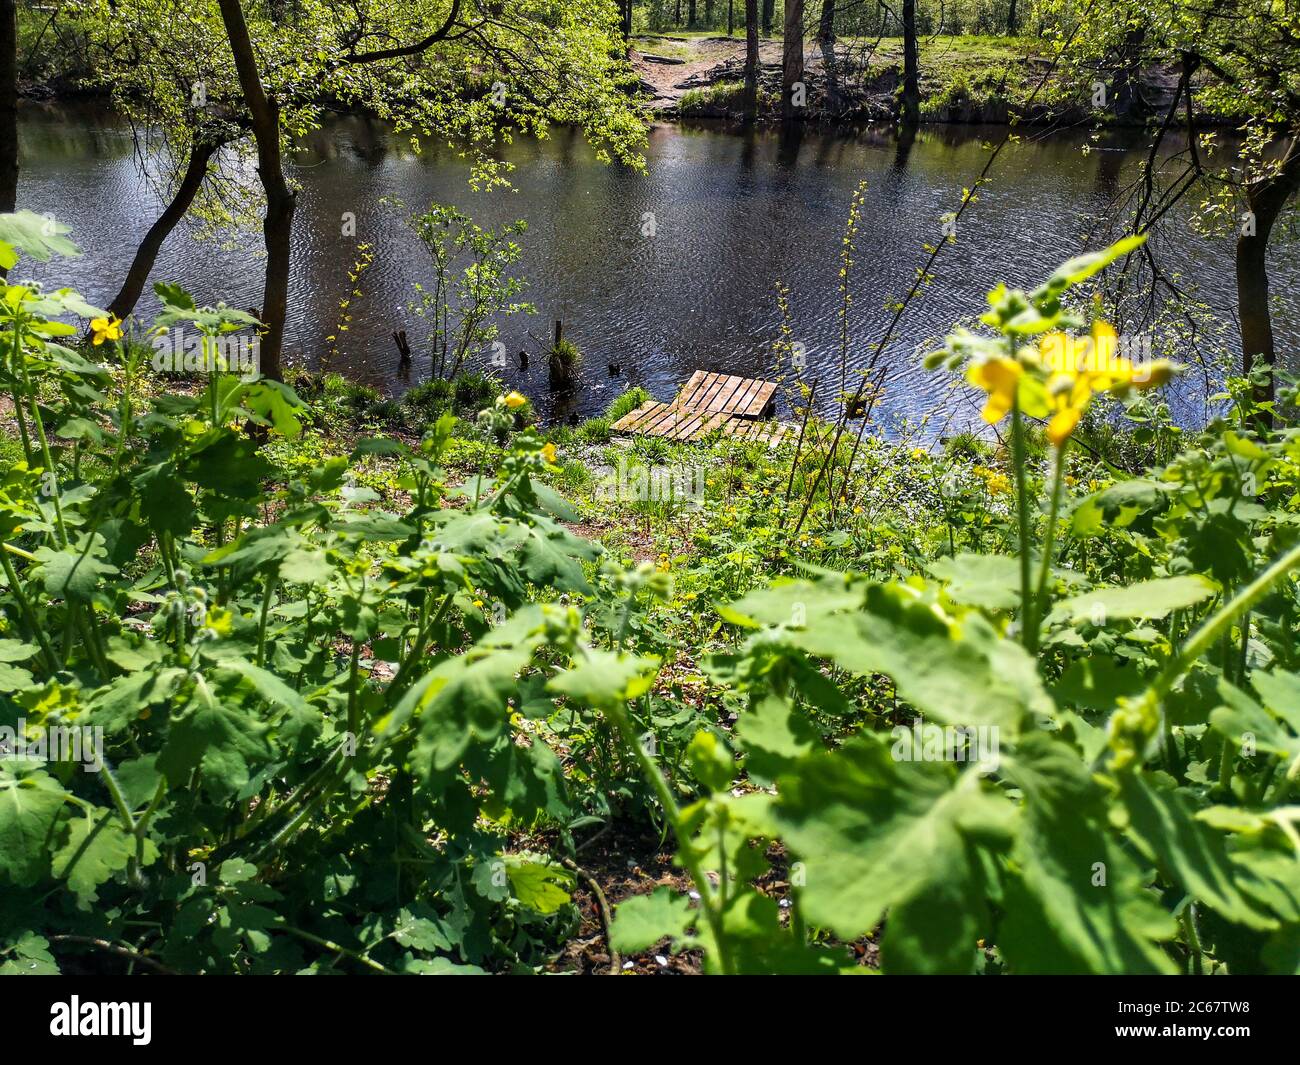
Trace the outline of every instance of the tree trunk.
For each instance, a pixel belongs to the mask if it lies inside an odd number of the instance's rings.
[[[697,20],[697,0],[689,0],[688,5],[688,28],[694,28]]]
[[[1279,174],[1245,186],[1250,226],[1239,235],[1236,247],[1236,273],[1244,374],[1248,374],[1258,362],[1263,361],[1275,368],[1276,350],[1272,325],[1267,266],[1267,250],[1271,231],[1289,199],[1300,189],[1300,150],[1293,146]],[[1274,399],[1275,382],[1271,376],[1268,385],[1257,394],[1257,401],[1264,402]]]
[[[804,81],[804,49],[803,26],[804,0],[785,0],[785,14],[783,32],[783,115],[787,120],[793,118],[800,108],[795,106],[795,87]]]
[[[916,20],[916,0],[902,0],[902,10],[904,45],[904,76],[901,118],[904,125],[914,128],[919,124],[919,51]]]
[[[243,95],[249,110],[258,154],[258,171],[267,202],[264,224],[264,238],[267,260],[262,307],[263,332],[260,349],[262,375],[277,380],[282,380],[281,361],[286,317],[293,217],[296,205],[296,195],[288,186],[283,170],[278,105],[265,94],[258,72],[255,55],[239,0],[217,0],[233,55]]]
[[[0,0],[0,213],[11,213],[16,210],[16,199],[18,179],[17,84],[18,71],[17,56],[17,21],[15,0]],[[0,267],[0,278],[5,277],[6,271]]]
[[[757,112],[758,63],[759,47],[758,0],[745,0],[746,12],[746,55],[744,85],[744,114],[746,122],[752,122]]]
[[[762,9],[762,32],[764,36],[771,36],[773,28],[775,11],[775,0],[763,0]]]
[[[727,34],[729,37],[733,35],[735,26],[734,17],[734,0],[728,0],[728,21]]]
[[[817,38],[818,43],[824,45],[833,43],[836,39],[834,31],[835,5],[835,0],[823,0]]]
[[[210,160],[217,150],[218,145],[196,140],[192,145],[187,166],[181,181],[173,197],[163,212],[151,226],[139,246],[119,292],[108,306],[109,312],[120,319],[124,319],[133,312],[155,263],[162,245],[188,211],[207,173]]]
[[[1017,21],[1017,0],[1010,0],[1007,22],[1007,35],[1014,35],[1018,29]]]
[[[840,106],[838,76],[836,65],[834,24],[835,12],[835,0],[823,0],[818,29],[817,42],[821,52],[826,82],[826,96],[825,107],[832,112],[837,112]]]
[[[633,0],[621,0],[622,31],[625,38],[630,38],[632,34],[633,24]]]
[[[712,30],[714,17],[714,0],[705,0],[705,27]]]
[[[1140,117],[1151,113],[1151,109],[1141,94],[1140,75],[1146,32],[1144,27],[1137,27],[1127,32],[1120,50],[1120,64],[1115,73],[1112,90],[1114,110],[1118,116]]]

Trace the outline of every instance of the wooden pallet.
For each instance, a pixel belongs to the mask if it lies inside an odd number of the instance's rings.
[[[722,431],[730,437],[753,443],[764,443],[770,448],[774,448],[787,440],[794,441],[797,426],[787,423],[730,418],[722,426]]]
[[[648,401],[613,424],[611,428],[614,432],[657,437],[675,441],[697,441],[716,429],[730,437],[775,447],[793,434],[795,427],[789,424],[741,418],[722,412],[690,409],[654,401]]]
[[[696,371],[684,385],[674,403],[679,406],[726,413],[737,417],[760,418],[771,402],[777,387],[775,382],[702,371]]]
[[[717,430],[731,437],[775,446],[793,432],[794,426],[758,419],[770,407],[777,385],[772,382],[696,370],[672,403],[648,401],[610,426],[615,432],[658,437],[675,441],[696,441]]]

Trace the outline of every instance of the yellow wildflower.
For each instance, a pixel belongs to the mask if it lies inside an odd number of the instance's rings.
[[[557,452],[554,444],[548,441],[541,450],[541,453],[546,462],[553,465],[557,463]]]
[[[506,407],[512,410],[517,409],[525,405],[529,400],[517,391],[512,391],[503,398],[503,402]]]
[[[972,365],[967,372],[967,381],[989,394],[982,413],[983,420],[991,425],[999,421],[1011,410],[1014,403],[1019,382],[1024,371],[1020,363],[1009,357],[999,356]]]
[[[991,495],[1001,495],[1008,494],[1011,490],[1011,481],[1004,475],[995,471],[990,471],[990,475],[985,480],[986,486]]]
[[[111,315],[106,318],[102,317],[92,319],[90,325],[93,335],[92,345],[98,346],[109,340],[116,341],[122,338],[122,322],[115,316]]]
[[[1119,338],[1113,327],[1102,321],[1096,321],[1087,337],[1073,338],[1060,333],[1050,333],[1040,340],[1039,353],[1048,372],[1047,389],[1051,414],[1046,434],[1054,446],[1061,447],[1076,427],[1093,394],[1101,392],[1122,393],[1130,388],[1147,389],[1163,384],[1172,376],[1173,366],[1163,359],[1138,369],[1130,360],[1119,355]]]

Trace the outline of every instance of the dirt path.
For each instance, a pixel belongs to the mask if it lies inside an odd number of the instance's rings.
[[[682,96],[691,89],[706,86],[717,80],[725,67],[744,63],[745,41],[743,37],[724,37],[690,38],[643,36],[634,39],[634,47],[630,54],[633,66],[641,78],[646,92],[652,96],[650,107],[655,111],[674,110]],[[760,64],[780,66],[782,46],[780,40],[761,40],[760,45]]]

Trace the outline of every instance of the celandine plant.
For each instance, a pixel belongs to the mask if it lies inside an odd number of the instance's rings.
[[[0,761],[0,971],[53,972],[62,966],[200,973],[539,971],[577,929],[575,834],[592,824],[662,828],[694,890],[662,887],[616,906],[608,935],[614,952],[699,950],[710,973],[850,972],[873,941],[885,973],[1295,972],[1300,963],[1300,840],[1293,797],[1300,770],[1300,652],[1296,640],[1300,455],[1293,429],[1262,424],[1255,380],[1229,380],[1227,412],[1167,465],[1077,491],[1070,443],[1092,396],[1150,388],[1171,371],[1124,361],[1108,328],[1070,317],[1061,298],[1126,247],[1067,264],[1034,293],[994,290],[985,335],[954,333],[942,354],[987,395],[986,419],[1011,419],[1011,458],[983,453],[959,506],[986,514],[922,538],[945,551],[886,551],[877,576],[822,568],[764,583],[740,598],[672,594],[678,562],[621,566],[571,529],[579,516],[547,483],[561,459],[552,441],[517,424],[526,401],[510,392],[485,407],[464,447],[448,414],[417,441],[362,439],[344,456],[301,440],[304,406],[290,388],[253,376],[212,373],[194,395],[163,392],[120,325],[73,293],[14,283],[0,290],[0,386],[12,402],[18,459],[0,476],[0,722],[15,749]],[[65,234],[34,216],[0,216],[0,262],[76,253]],[[247,324],[164,286],[163,329],[182,321],[213,336]],[[708,638],[705,697],[684,701],[678,660]],[[96,772],[41,737],[96,735]],[[454,448],[474,455],[481,473],[455,485],[443,467]],[[1042,418],[1051,462],[1045,493],[1029,463]],[[92,321],[90,341],[74,351],[67,317]],[[994,509],[1014,493],[1008,540]],[[789,471],[764,474],[778,500]],[[1294,391],[1282,389],[1276,411],[1294,413]]]

